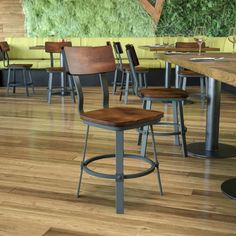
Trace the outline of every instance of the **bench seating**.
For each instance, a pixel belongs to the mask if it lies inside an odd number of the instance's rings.
[[[11,63],[26,63],[33,64],[33,69],[44,69],[50,65],[49,54],[44,52],[46,51],[40,49],[30,50],[29,47],[39,45],[44,45],[45,41],[59,41],[62,39],[54,38],[39,38],[17,37],[12,37],[4,39],[10,44],[11,50],[9,54],[11,59]],[[153,52],[149,52],[149,51],[138,48],[138,46],[143,45],[151,45],[158,44],[163,42],[163,37],[138,37],[136,38],[132,37],[124,38],[107,38],[66,38],[67,41],[71,41],[73,46],[95,46],[106,45],[107,40],[111,42],[120,41],[124,50],[126,44],[132,44],[135,46],[138,57],[139,57],[141,66],[152,68],[164,68],[165,66],[164,62],[159,60],[154,59]],[[232,45],[227,39],[227,37],[211,37],[207,39],[206,45],[212,47],[217,47],[221,49],[221,52],[232,52]],[[180,40],[188,42],[193,41],[193,38],[188,37],[184,37]],[[128,62],[126,53],[124,51],[123,58],[123,62],[126,63]],[[58,54],[55,66],[59,66],[59,56]],[[169,39],[171,43],[171,41],[175,42],[177,38],[173,37]],[[0,63],[0,68],[4,68],[2,63]]]

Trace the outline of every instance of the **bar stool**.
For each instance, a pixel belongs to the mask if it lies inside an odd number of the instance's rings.
[[[179,68],[177,65],[176,70],[176,88],[181,88],[185,90],[186,90],[187,79],[190,78],[199,78],[200,80],[200,93],[195,94],[198,95],[200,94],[201,100],[201,106],[203,110],[205,106],[205,101],[207,97],[207,91],[208,81],[207,77],[203,75],[190,70],[183,68]],[[177,42],[176,44],[176,48],[198,48],[198,44],[194,42]],[[205,41],[202,46],[203,47],[205,47]]]
[[[31,86],[33,94],[34,94],[34,89],[33,82],[31,74],[31,70],[32,64],[10,64],[10,61],[8,53],[10,50],[9,44],[6,41],[0,42],[0,49],[3,59],[3,63],[4,67],[8,69],[7,84],[7,95],[9,95],[9,91],[11,86],[13,89],[13,93],[17,92],[16,91],[16,87],[21,86],[22,86],[22,83],[18,82],[17,81],[16,75],[16,71],[22,71],[23,80],[23,84],[25,87],[26,91],[26,95],[29,96],[29,93],[28,86]],[[27,75],[28,73],[28,77]]]
[[[48,88],[48,104],[52,103],[51,102],[51,96],[54,94],[60,94],[61,96],[65,96],[66,91],[66,87],[65,82],[66,84],[66,78],[68,78],[70,93],[72,101],[75,103],[75,98],[73,84],[71,77],[66,75],[65,70],[63,64],[63,57],[61,53],[62,48],[66,46],[71,47],[73,43],[69,42],[45,42],[45,52],[50,53],[50,66],[45,70],[49,73]],[[59,90],[58,92],[58,87],[53,87],[53,81],[54,75],[58,74],[59,73],[60,73],[61,79],[61,87],[60,85]],[[60,56],[60,67],[56,67],[54,66],[55,62],[54,54],[59,52]],[[57,90],[54,93],[53,90]]]
[[[163,116],[163,112],[135,108],[121,107],[109,107],[109,99],[108,82],[105,76],[105,72],[110,72],[116,70],[115,62],[111,46],[101,46],[99,47],[65,47],[64,52],[68,67],[67,71],[74,79],[78,96],[78,108],[81,119],[87,126],[83,155],[81,163],[81,169],[77,192],[77,196],[79,197],[80,190],[83,172],[84,171],[91,175],[98,177],[115,180],[116,184],[116,212],[120,214],[124,212],[124,180],[148,175],[156,169],[157,171],[157,177],[161,194],[163,193],[162,188],[159,169],[159,164],[157,159],[155,143],[152,125],[158,123]],[[145,156],[124,153],[124,131],[145,126],[147,125],[151,129],[151,133],[154,159],[152,160]],[[115,154],[107,154],[93,157],[86,160],[86,152],[90,125],[91,126],[115,132],[116,141],[115,150]],[[80,81],[79,75],[98,74],[99,76],[103,94],[103,108],[86,112],[83,106],[84,98]],[[115,174],[107,174],[96,171],[89,168],[89,164],[100,159],[115,158],[116,161]],[[123,160],[125,158],[129,158],[134,159],[148,163],[151,166],[144,171],[131,174],[124,173]]]
[[[187,129],[184,125],[183,106],[182,104],[188,96],[187,92],[181,89],[177,88],[142,88],[140,89],[138,84],[137,73],[134,66],[140,65],[135,51],[133,45],[130,44],[126,45],[126,49],[130,66],[134,80],[135,86],[135,91],[136,95],[142,99],[144,109],[151,109],[152,103],[155,102],[171,102],[173,107],[173,123],[167,122],[159,122],[158,125],[174,125],[174,132],[167,132],[157,133],[157,135],[163,135],[161,136],[170,135],[174,135],[175,139],[175,144],[178,145],[180,144],[179,135],[181,135],[182,139],[182,146],[183,156],[187,158],[186,134]],[[141,151],[141,155],[145,155],[146,151],[147,138],[148,134],[148,127],[144,127],[139,130],[139,135],[138,144],[142,146]]]
[[[122,61],[121,54],[123,54],[123,50],[121,45],[120,42],[114,42],[113,45],[116,56],[117,60],[118,58],[118,63],[116,68],[114,76],[113,89],[113,94],[115,93],[117,85],[117,75],[118,71],[121,71],[122,72],[121,83],[120,102],[122,99],[123,93],[124,91],[124,101],[126,105],[128,101],[129,87],[131,86],[133,90],[132,76],[132,72],[131,74],[129,63],[123,63]],[[139,66],[137,67],[136,68],[136,72],[137,71],[140,83],[140,87],[142,84],[142,86],[146,87],[146,74],[148,73],[148,69],[144,67]],[[133,92],[134,94],[134,89]]]

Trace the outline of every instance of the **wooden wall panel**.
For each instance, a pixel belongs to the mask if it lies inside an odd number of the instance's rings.
[[[21,0],[0,0],[0,40],[2,40],[6,37],[15,36],[23,36],[25,35],[24,22],[25,18],[23,13],[22,4]]]

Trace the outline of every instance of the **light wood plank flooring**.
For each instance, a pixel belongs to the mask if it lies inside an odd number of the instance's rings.
[[[221,193],[220,186],[223,181],[236,175],[236,158],[230,158],[218,160],[203,160],[191,157],[183,158],[180,148],[173,145],[173,137],[156,137],[161,174],[164,191],[164,196],[159,195],[155,174],[151,174],[146,177],[125,181],[125,215],[115,215],[114,188],[114,182],[90,176],[85,172],[81,192],[81,196],[78,200],[75,195],[80,166],[85,129],[85,125],[81,123],[77,111],[77,105],[72,104],[69,97],[62,98],[58,96],[53,96],[51,105],[46,104],[46,88],[36,88],[36,94],[28,98],[24,96],[24,90],[17,91],[17,95],[5,97],[5,88],[0,88],[0,235],[21,236],[33,236],[44,235],[49,236],[60,235],[76,236],[133,235],[148,236],[152,235],[197,236],[225,236],[236,235],[236,201],[227,198]],[[236,96],[224,92],[222,96],[220,141],[236,145]],[[195,104],[185,106],[185,120],[188,128],[187,143],[204,140],[205,111],[201,110],[199,99],[195,98]],[[114,133],[92,128],[87,152],[90,157],[97,154],[114,153]],[[86,110],[99,108],[101,95],[98,88],[85,88]],[[125,147],[128,152],[138,153],[138,148],[136,144],[137,132],[133,130],[126,133],[125,138]],[[114,173],[114,162],[110,160],[93,164],[93,168],[110,173]],[[143,168],[143,163],[129,160],[125,162],[126,166],[126,172],[133,172]],[[159,104],[152,107],[165,112],[165,120],[171,120],[171,105]],[[135,106],[140,107],[139,99],[131,95],[129,106]],[[119,105],[118,95],[111,95],[111,105]],[[151,155],[151,144],[147,153]]]

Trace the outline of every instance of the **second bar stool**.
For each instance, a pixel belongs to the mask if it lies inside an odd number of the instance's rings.
[[[143,103],[143,109],[151,109],[152,103],[155,102],[171,102],[173,107],[173,123],[160,122],[158,125],[174,125],[174,131],[170,132],[158,133],[161,135],[175,135],[175,144],[179,146],[179,135],[183,136],[182,137],[182,142],[183,156],[187,157],[186,134],[186,128],[184,125],[183,107],[183,103],[188,96],[187,92],[181,89],[177,88],[139,88],[138,83],[137,74],[135,68],[139,63],[136,53],[133,46],[129,44],[130,45],[126,45],[126,49],[131,69],[135,84],[135,93],[142,99]],[[142,145],[141,153],[143,156],[146,152],[146,148],[148,132],[148,126],[141,128],[138,143]],[[145,136],[145,138],[142,137]]]
[[[45,52],[50,53],[50,67],[47,68],[47,72],[49,73],[48,88],[48,101],[49,105],[51,102],[51,98],[52,94],[58,94],[58,93],[62,96],[64,96],[67,91],[66,90],[66,79],[68,78],[68,80],[70,92],[71,97],[73,102],[75,102],[75,98],[74,94],[73,83],[70,77],[68,77],[67,76],[65,72],[63,57],[61,53],[62,48],[66,46],[71,47],[73,43],[69,42],[45,42]],[[53,87],[53,79],[55,75],[60,73],[61,80],[61,84],[59,90],[58,92],[58,88],[59,87]],[[60,54],[60,66],[58,67],[55,66],[55,60],[54,55],[55,53]],[[56,88],[57,92],[53,92]]]

